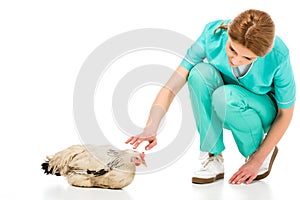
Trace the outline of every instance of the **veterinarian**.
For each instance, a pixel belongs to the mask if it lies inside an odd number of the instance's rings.
[[[143,133],[129,138],[126,142],[137,148],[142,142],[147,141],[146,151],[152,148],[157,144],[156,134],[159,123],[168,109],[174,97],[187,81],[189,89],[191,101],[197,128],[200,135],[200,151],[207,152],[208,156],[198,171],[195,172],[192,178],[192,183],[211,183],[218,179],[224,178],[224,160],[221,153],[225,148],[223,140],[223,128],[231,131],[239,151],[247,159],[229,180],[230,184],[250,183],[254,180],[264,179],[269,174],[278,150],[276,146],[286,131],[292,119],[296,94],[294,77],[290,61],[289,50],[282,40],[275,33],[275,25],[269,14],[263,11],[250,9],[243,12],[232,20],[219,20],[208,23],[200,36],[188,50],[180,65],[166,84],[160,91],[152,106],[147,124]]]

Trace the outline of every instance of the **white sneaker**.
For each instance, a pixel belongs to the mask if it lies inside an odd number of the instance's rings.
[[[218,155],[219,156],[215,156],[209,157],[205,160],[202,163],[201,169],[195,172],[194,171],[194,175],[192,178],[192,183],[201,184],[210,183],[216,181],[216,180],[224,178],[224,160],[222,156]]]
[[[263,165],[261,167],[257,176],[254,180],[260,180],[265,178],[270,174],[272,167],[274,161],[278,152],[278,148],[276,145],[268,156],[263,163]]]

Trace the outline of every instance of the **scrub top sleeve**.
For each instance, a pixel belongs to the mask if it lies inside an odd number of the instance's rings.
[[[199,38],[195,41],[187,51],[185,56],[180,64],[182,66],[188,70],[190,71],[194,66],[200,62],[202,62],[205,57],[206,57],[205,50],[206,41],[206,37],[208,26],[210,24],[206,25],[202,33]]]
[[[296,97],[296,89],[293,72],[291,66],[289,57],[287,57],[287,58],[280,66],[278,70],[275,74],[274,81],[275,97],[278,107],[285,109],[292,107],[295,103]]]

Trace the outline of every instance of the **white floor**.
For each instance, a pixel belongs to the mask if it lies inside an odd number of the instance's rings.
[[[112,190],[96,188],[81,188],[70,186],[63,177],[49,176],[44,175],[40,168],[40,164],[43,160],[43,155],[33,149],[29,152],[34,156],[25,159],[20,157],[20,162],[15,162],[15,166],[10,166],[9,159],[6,163],[6,165],[2,171],[2,176],[0,196],[0,200],[25,199],[62,200],[75,200],[83,199],[90,200],[94,199],[125,200],[135,200],[142,199],[146,200],[161,199],[205,199],[244,200],[248,199],[267,200],[282,200],[287,196],[294,197],[298,195],[299,188],[298,184],[299,176],[297,163],[293,163],[295,156],[291,151],[290,145],[286,145],[286,143],[293,144],[292,139],[288,141],[283,140],[279,148],[279,152],[273,167],[272,172],[269,177],[261,181],[255,182],[249,185],[231,185],[226,182],[243,161],[243,159],[235,150],[234,145],[224,151],[226,171],[224,180],[219,180],[214,183],[205,185],[196,185],[191,183],[191,174],[198,162],[196,140],[194,144],[184,156],[174,164],[169,167],[157,172],[144,175],[137,175],[131,184],[121,190]],[[231,146],[232,141],[228,135],[226,143]],[[291,133],[289,137],[294,137]],[[19,155],[23,155],[21,150]],[[28,149],[24,151],[29,153]],[[2,163],[6,162],[5,158]]]

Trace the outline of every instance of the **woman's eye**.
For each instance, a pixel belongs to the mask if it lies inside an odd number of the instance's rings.
[[[235,50],[230,46],[229,45],[229,49],[236,54]]]

